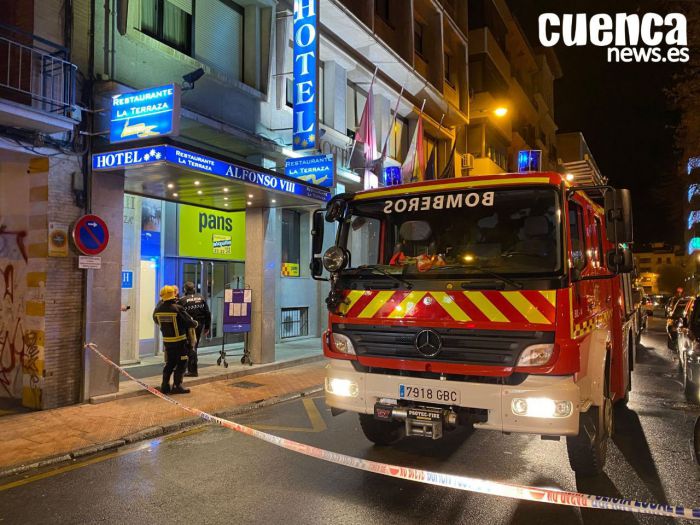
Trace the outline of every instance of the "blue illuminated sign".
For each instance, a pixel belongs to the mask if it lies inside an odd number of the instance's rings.
[[[690,255],[694,253],[695,251],[699,251],[700,249],[700,238],[698,237],[694,237],[690,239],[688,247],[688,254]]]
[[[333,153],[313,156],[287,159],[285,165],[285,174],[290,177],[324,187],[333,187],[334,183],[334,160]]]
[[[168,135],[177,135],[179,131],[180,89],[178,85],[172,84],[145,90],[114,95],[111,102],[110,139],[111,143],[137,140]]]
[[[330,192],[324,189],[308,185],[267,172],[259,171],[227,162],[170,145],[156,146],[94,154],[92,158],[93,170],[109,170],[161,162],[240,181],[269,189],[310,198],[316,200],[325,201],[330,198]]]
[[[293,150],[316,149],[318,121],[318,100],[316,93],[318,82],[318,51],[319,47],[318,30],[318,0],[294,0],[293,37],[293,56],[294,60],[293,75]]]
[[[393,186],[401,184],[401,168],[398,166],[388,166],[384,168],[384,186]]]
[[[133,287],[133,272],[131,271],[123,271],[121,272],[122,276],[121,288],[124,289],[132,289]]]
[[[536,172],[541,170],[541,164],[542,150],[521,150],[518,154],[518,173],[527,172]]]

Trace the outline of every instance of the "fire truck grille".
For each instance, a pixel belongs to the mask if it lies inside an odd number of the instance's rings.
[[[527,346],[554,342],[554,332],[530,331],[494,331],[467,329],[429,328],[440,336],[442,346],[436,356],[428,357],[419,351],[416,345],[416,336],[425,328],[415,327],[396,327],[337,324],[333,326],[333,332],[346,335],[351,339],[358,356],[439,361],[453,363],[481,365],[514,366],[520,354]]]

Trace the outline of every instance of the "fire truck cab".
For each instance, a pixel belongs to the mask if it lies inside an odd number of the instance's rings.
[[[335,412],[356,411],[366,438],[379,445],[389,445],[407,435],[439,439],[445,431],[466,423],[483,430],[537,434],[548,440],[565,436],[571,467],[581,475],[601,473],[613,427],[613,403],[627,401],[634,361],[635,335],[633,330],[632,259],[628,244],[633,241],[630,192],[605,186],[576,187],[558,173],[531,173],[470,177],[423,182],[335,196],[325,209],[314,214],[312,237],[312,275],[320,280],[324,268],[329,272],[328,327],[323,336],[323,351],[329,361],[325,383],[326,402]],[[336,224],[335,244],[323,252],[324,221]]]

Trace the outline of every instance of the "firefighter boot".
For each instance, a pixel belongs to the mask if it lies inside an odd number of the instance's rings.
[[[190,389],[186,388],[185,388],[180,384],[178,384],[173,387],[171,391],[172,394],[185,394],[190,393]]]

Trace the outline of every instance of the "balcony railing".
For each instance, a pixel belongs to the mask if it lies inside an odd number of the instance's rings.
[[[68,116],[75,107],[75,86],[77,66],[67,60],[67,53],[65,49],[50,42],[8,26],[0,25],[0,97],[58,115]]]

